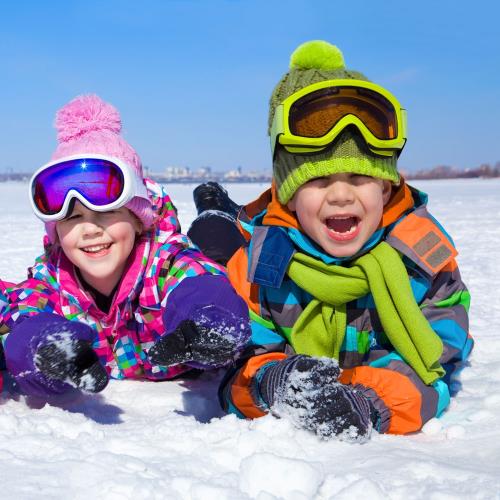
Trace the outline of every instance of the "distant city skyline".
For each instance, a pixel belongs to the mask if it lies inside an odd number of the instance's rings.
[[[56,110],[80,93],[96,93],[116,106],[122,115],[124,137],[138,152],[144,164],[155,170],[170,165],[187,165],[194,169],[208,165],[224,171],[240,166],[246,171],[272,169],[267,133],[267,111],[270,92],[287,69],[290,54],[302,42],[312,39],[326,39],[342,49],[348,68],[357,69],[393,92],[408,110],[409,140],[399,160],[400,168],[409,171],[429,169],[442,164],[465,169],[499,161],[500,65],[499,5],[492,0],[477,0],[473,5],[454,1],[401,3],[391,0],[385,2],[314,0],[267,1],[261,0],[149,0],[145,2],[88,0],[84,2],[53,0],[46,2],[26,1],[21,3],[3,2],[0,12],[0,58],[2,65],[0,84],[0,169],[31,172],[49,159],[57,144],[52,126]]]
[[[239,165],[225,169],[210,166],[210,165],[195,166],[183,165],[168,165],[162,168],[158,168],[147,165],[143,165],[144,174],[150,176],[160,176],[171,179],[175,179],[175,177],[195,176],[199,178],[205,177],[210,178],[214,177],[228,178],[241,176],[246,177],[272,177],[272,171],[271,167],[266,169],[252,168],[246,169]],[[426,175],[444,171],[453,173],[452,178],[456,173],[460,177],[462,174],[494,171],[496,178],[500,170],[500,160],[488,163],[484,162],[480,164],[468,167],[459,167],[452,165],[435,165],[428,168],[420,169],[407,169],[400,167],[398,169],[403,175],[412,174],[413,177],[416,174]],[[18,170],[11,168],[2,168],[0,165],[0,182],[10,178],[15,179],[21,179],[27,176],[31,176],[31,172],[27,169],[22,170]],[[431,178],[442,178],[439,175]],[[11,178],[8,174],[12,174]]]
[[[240,165],[234,169],[224,171],[213,169],[209,166],[191,169],[187,166],[169,166],[160,170],[152,170],[144,166],[144,175],[158,182],[170,184],[181,183],[200,183],[210,181],[214,181],[222,183],[270,183],[272,179],[272,171],[253,170],[245,171]],[[471,168],[459,168],[447,165],[440,165],[427,169],[411,170],[399,169],[401,176],[407,180],[438,179],[458,179],[477,178],[492,179],[500,177],[500,160],[494,164],[485,163]],[[4,172],[0,170],[0,182],[17,181],[28,182],[31,173],[10,171]]]

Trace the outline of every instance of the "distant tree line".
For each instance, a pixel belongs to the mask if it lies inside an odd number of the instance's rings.
[[[416,172],[404,172],[404,177],[409,180],[416,179],[439,179],[462,178],[495,178],[500,177],[500,161],[493,166],[485,163],[475,168],[460,169],[456,167],[448,166],[437,166],[433,168],[425,170],[420,170]]]
[[[429,169],[424,169],[413,172],[402,170],[402,173],[405,178],[410,180],[419,179],[442,179],[465,178],[496,178],[500,177],[500,160],[493,165],[485,163],[475,168],[460,169],[456,167],[442,165]],[[215,177],[203,178],[175,179],[179,182],[205,182],[208,180],[216,180],[220,182],[271,182],[270,176],[256,178],[245,176],[231,178]],[[27,181],[31,177],[32,173],[26,173],[9,171],[7,172],[0,172],[0,182],[11,181]],[[162,177],[158,181],[166,181]],[[172,182],[172,178],[167,180]]]

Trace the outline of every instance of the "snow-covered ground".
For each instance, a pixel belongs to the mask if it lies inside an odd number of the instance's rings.
[[[244,421],[221,413],[216,400],[217,374],[206,375],[202,380],[156,383],[113,380],[101,395],[87,396],[66,407],[31,408],[23,398],[14,398],[7,387],[0,402],[0,498],[31,499],[75,498],[232,499],[257,498],[261,500],[318,498],[353,499],[420,499],[441,500],[459,498],[500,499],[500,296],[498,284],[500,277],[500,180],[467,180],[463,181],[427,181],[414,184],[430,194],[430,209],[453,236],[458,248],[460,269],[472,293],[471,330],[477,343],[468,367],[461,374],[462,389],[441,419],[429,422],[422,433],[407,437],[376,435],[365,445],[321,441],[306,432],[294,429],[288,422],[268,416],[255,421]],[[0,184],[0,224],[4,240],[0,250],[0,277],[18,281],[41,247],[42,226],[30,212],[25,184]],[[191,197],[192,185],[173,185],[168,188],[178,208],[184,231],[195,216]],[[228,190],[237,201],[250,201],[265,187],[257,185],[228,185]]]

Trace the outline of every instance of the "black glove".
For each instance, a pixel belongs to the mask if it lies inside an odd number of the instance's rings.
[[[199,324],[191,320],[183,320],[173,332],[163,336],[149,350],[148,355],[152,362],[164,366],[169,366],[188,362],[205,366],[222,366],[234,358],[240,340],[232,335],[225,334],[219,331]]]
[[[103,390],[106,386],[108,382],[108,375],[105,369],[99,362],[97,355],[91,346],[89,341],[77,339],[57,339],[38,348],[36,352],[34,361],[36,366],[46,377],[61,381],[87,392],[97,393]]]
[[[298,354],[267,368],[259,384],[260,395],[277,416],[288,416],[298,427],[313,431],[319,436],[325,439],[336,436],[348,441],[363,440],[369,437],[372,426],[372,406],[368,399],[358,390],[337,381],[340,371],[336,361],[328,358],[315,358]]]

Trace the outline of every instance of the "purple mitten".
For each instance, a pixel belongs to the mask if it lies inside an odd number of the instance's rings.
[[[159,339],[147,354],[154,363],[167,366],[183,363],[199,368],[215,368],[229,364],[240,354],[250,338],[250,330],[248,308],[243,299],[238,295],[225,277],[218,275],[204,275],[187,278],[181,282],[168,298],[167,306],[163,313],[163,318],[166,334]]]
[[[99,362],[96,354],[91,347],[95,335],[93,330],[86,324],[72,321],[52,313],[40,313],[35,316],[30,316],[16,323],[8,336],[4,346],[7,368],[25,394],[46,398],[63,394],[78,389],[90,392],[99,392],[107,385],[108,379],[106,371]]]

